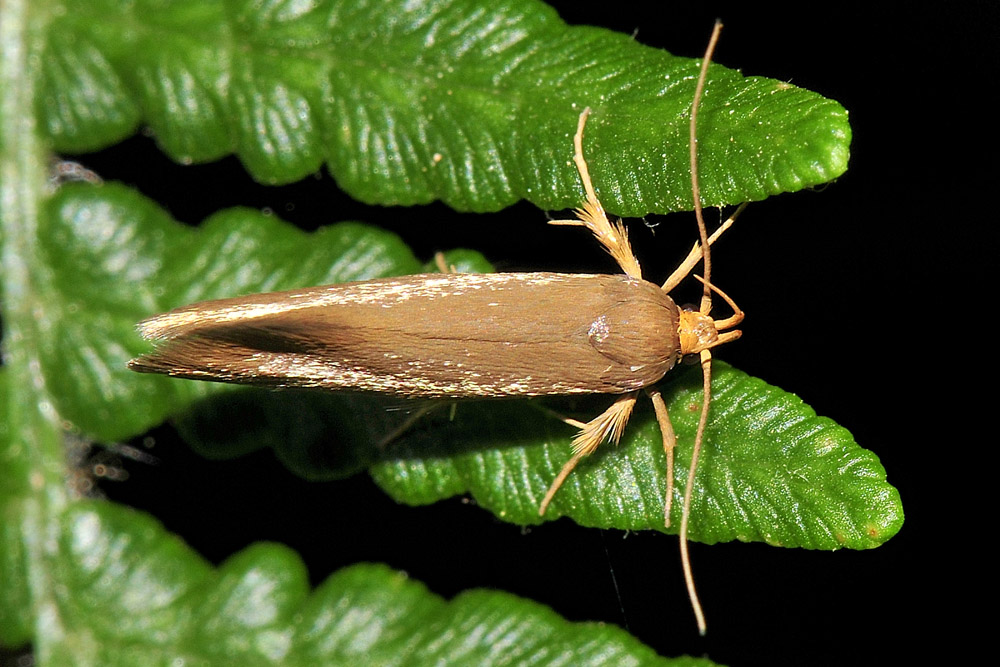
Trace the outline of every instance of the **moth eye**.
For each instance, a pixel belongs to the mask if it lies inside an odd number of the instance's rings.
[[[696,305],[689,303],[687,303],[681,306],[681,310],[688,312],[694,312],[700,309]]]
[[[690,366],[698,364],[700,361],[700,354],[684,354],[680,362],[684,365]]]

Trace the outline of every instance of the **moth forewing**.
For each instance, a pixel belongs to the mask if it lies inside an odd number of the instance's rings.
[[[203,302],[157,316],[139,324],[143,335],[159,342],[155,351],[129,362],[132,369],[192,379],[276,386],[363,390],[417,397],[491,397],[630,392],[658,381],[678,360],[677,307],[656,285],[624,276],[545,273],[501,273],[493,274],[425,274]]]

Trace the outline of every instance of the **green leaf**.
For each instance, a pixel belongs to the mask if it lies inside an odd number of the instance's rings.
[[[104,1],[68,5],[47,24],[38,115],[56,149],[66,151],[90,150],[126,136],[139,124],[139,110],[165,152],[182,163],[213,160],[235,151],[253,177],[268,183],[289,183],[318,170],[325,163],[343,189],[362,202],[409,205],[440,199],[459,210],[496,210],[524,198],[548,210],[577,206],[583,193],[572,159],[572,135],[582,108],[594,109],[586,131],[586,150],[598,193],[609,211],[633,216],[691,208],[687,119],[700,62],[643,46],[630,36],[596,28],[567,26],[552,9],[535,0],[487,4],[472,0],[402,3],[323,0],[309,3]],[[701,107],[699,135],[703,200],[710,205],[737,203],[826,183],[846,170],[850,135],[846,111],[835,102],[780,81],[753,77],[713,64]]]
[[[386,664],[514,664],[529,657],[537,664],[584,664],[713,665],[707,660],[661,658],[618,627],[593,623],[568,623],[544,606],[500,592],[469,590],[448,603],[402,573],[381,565],[364,564],[342,569],[310,592],[306,569],[297,555],[279,544],[258,544],[241,551],[215,569],[149,516],[103,502],[78,502],[56,519],[57,542],[47,549],[43,563],[32,566],[54,584],[45,605],[50,620],[34,638],[39,657],[52,664],[151,665],[156,664],[243,664],[247,665]],[[33,606],[22,584],[13,591],[5,585],[0,591],[0,642],[13,646],[28,640]],[[0,581],[29,570],[11,512],[32,501],[24,497],[2,505],[5,529],[0,536]],[[10,582],[27,582],[21,575]]]
[[[736,540],[765,542],[778,546],[819,549],[872,548],[894,536],[904,520],[897,490],[885,482],[886,473],[873,453],[860,448],[846,430],[819,416],[799,399],[716,360],[713,381],[713,400],[703,453],[695,481],[690,539],[708,543]],[[523,525],[539,523],[538,506],[552,480],[569,457],[572,430],[543,412],[523,406],[499,404],[459,406],[454,417],[441,419],[436,430],[422,429],[403,436],[371,470],[376,481],[397,500],[419,505],[466,492],[502,519]],[[619,447],[607,446],[580,464],[555,497],[545,520],[565,514],[581,525],[632,530],[650,529],[677,533],[691,450],[702,400],[700,371],[678,370],[661,386],[678,439],[671,529],[664,529],[665,461],[658,426],[651,409],[639,409]],[[590,418],[610,403],[606,398],[578,417]]]

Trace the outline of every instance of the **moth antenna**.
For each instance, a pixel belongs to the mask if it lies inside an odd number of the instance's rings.
[[[710,247],[706,226],[703,215],[698,174],[697,143],[697,116],[707,77],[707,71],[718,40],[722,25],[721,20],[716,20],[711,37],[702,62],[691,109],[689,133],[690,170],[691,176],[694,208],[701,241],[705,283],[701,304],[700,312],[707,315],[711,310],[711,291],[709,287],[711,270]]]
[[[690,509],[693,492],[694,481],[704,433],[707,425],[708,409],[710,401],[711,369],[712,356],[710,350],[701,350],[700,358],[703,375],[703,402],[690,464],[683,503],[680,531],[680,547],[683,570],[686,584],[699,631],[703,637],[706,633],[707,627],[704,613],[697,594],[690,562],[687,537],[690,515]]]
[[[682,565],[689,596],[700,634],[705,635],[707,628],[705,617],[695,587],[688,549],[688,532],[693,486],[701,447],[703,441],[711,398],[711,352],[707,349],[700,352],[701,365],[703,374],[703,397],[702,408],[692,453],[684,499],[679,537]],[[697,115],[707,76],[707,72],[722,26],[721,20],[716,20],[709,43],[703,58],[691,110],[689,145],[693,200],[699,231],[704,269],[703,291],[700,312],[706,316],[711,312],[711,276],[710,244],[702,210],[697,167]]]

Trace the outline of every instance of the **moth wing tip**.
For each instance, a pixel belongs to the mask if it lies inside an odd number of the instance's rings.
[[[138,372],[147,372],[149,368],[149,355],[141,355],[131,359],[126,362],[126,367],[130,370]]]
[[[142,338],[146,340],[152,340],[157,338],[155,326],[154,328],[148,320],[143,320],[135,325],[135,328]]]
[[[136,328],[143,339],[155,341],[173,338],[177,336],[181,327],[174,317],[171,317],[171,313],[160,314],[142,320],[136,324]]]

